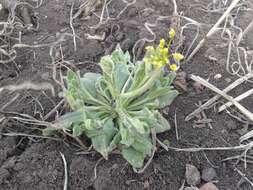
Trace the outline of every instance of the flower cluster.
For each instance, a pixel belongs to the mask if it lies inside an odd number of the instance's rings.
[[[175,36],[175,30],[173,29],[171,29],[169,33],[170,37],[170,38],[167,44],[166,43],[165,39],[161,39],[159,44],[160,45],[155,48],[152,46],[147,46],[146,49],[146,54],[144,59],[145,63],[149,63],[153,65],[158,69],[167,65],[168,65],[171,71],[177,71],[178,69],[178,67],[176,63],[170,63],[170,59],[172,58],[177,62],[178,62],[185,58],[184,57],[182,54],[178,53],[170,53],[171,43]]]

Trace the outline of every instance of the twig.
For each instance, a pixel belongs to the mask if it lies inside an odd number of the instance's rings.
[[[0,107],[1,112],[2,111],[7,107],[13,103],[20,95],[18,92],[11,100],[4,105],[3,105],[1,109]]]
[[[248,140],[253,137],[253,130],[250,131],[241,137],[240,138],[240,143],[244,142],[244,141]]]
[[[233,170],[237,171],[240,176],[251,185],[252,188],[253,186],[253,182],[252,182],[247,178],[245,174],[244,174],[238,169],[236,168]]]
[[[87,33],[86,32],[85,36],[87,39],[92,40],[104,41],[105,39],[105,33],[104,33],[101,35],[91,35]]]
[[[212,120],[208,119],[206,113],[205,114],[204,110],[201,111],[202,116],[206,122],[209,128],[212,129],[213,129],[212,124],[211,125]],[[203,105],[202,104],[201,100],[200,102],[199,100],[199,106]]]
[[[167,145],[166,145],[157,138],[156,137],[156,141],[167,151],[168,151],[168,149]]]
[[[74,50],[76,51],[77,50],[76,39],[76,35],[75,30],[73,26],[73,10],[74,4],[73,2],[71,7],[70,14],[70,27],[72,31],[73,35]]]
[[[36,138],[49,139],[57,141],[62,141],[62,139],[58,138],[44,136],[34,135],[22,133],[0,133],[0,135],[7,136],[12,136],[10,137],[17,136],[29,137]]]
[[[82,148],[85,150],[87,150],[87,148],[84,144],[79,138],[74,136],[70,133],[68,132],[64,129],[63,132],[63,134],[65,134],[70,137],[74,139],[75,141],[76,139],[76,141],[80,146]]]
[[[97,162],[95,165],[94,170],[94,181],[97,177],[97,167],[100,162],[105,158],[101,157]]]
[[[244,99],[253,94],[253,89],[252,89],[250,90],[249,90],[235,98],[233,99],[238,102]],[[224,110],[232,105],[234,105],[230,102],[227,103],[221,106],[218,110],[218,112],[220,112]]]
[[[171,19],[171,23],[170,28],[173,28],[174,29],[176,33],[181,33],[181,28],[180,21],[181,23],[181,18],[178,13],[178,11],[177,0],[172,0],[174,7],[173,15],[172,15]],[[180,37],[182,36],[176,35],[173,41],[174,44],[177,50],[182,44],[181,43]]]
[[[56,112],[59,107],[63,104],[65,100],[63,98],[46,116],[44,116],[43,120],[45,121],[46,120],[55,112]]]
[[[185,180],[183,180],[181,187],[180,186],[179,190],[184,190],[185,184]]]
[[[175,112],[174,121],[175,125],[176,137],[177,142],[179,138],[178,132],[177,119],[176,109]]]
[[[209,148],[205,147],[201,148],[180,148],[172,147],[168,146],[169,149],[174,150],[180,152],[192,152],[209,151],[224,151],[231,150],[236,151],[248,149],[253,147],[253,142],[248,143],[250,144],[241,145],[232,147],[215,147]]]
[[[189,56],[187,59],[188,62],[199,50],[204,44],[209,37],[210,39],[210,35],[211,36],[215,33],[216,33],[219,26],[223,21],[229,14],[233,9],[240,1],[241,0],[234,0],[227,9],[224,13],[216,23],[210,30],[206,35],[199,43],[193,51]]]
[[[20,122],[27,124],[41,126],[47,127],[60,130],[60,129],[63,130],[68,130],[60,126],[56,123],[52,123],[38,120],[26,114],[22,114],[14,113],[12,114],[17,114],[20,116],[18,117],[8,117],[6,118],[14,119]],[[5,113],[0,110],[0,113],[6,114]],[[25,118],[22,118],[23,117]]]
[[[12,85],[2,86],[4,87],[0,88],[0,92],[2,92],[4,90],[14,91],[21,90],[38,90],[36,91],[41,90],[51,90],[52,94],[52,95],[56,95],[55,94],[54,88],[52,84],[46,82],[35,84],[36,83],[32,83],[28,81],[21,84],[17,85]]]
[[[177,7],[177,3],[176,0],[172,0],[174,6],[174,10],[173,14],[176,15],[178,15]]]
[[[65,178],[64,182],[64,186],[63,190],[67,190],[68,181],[68,177],[67,164],[64,154],[63,155],[60,151],[60,154],[62,158],[64,166],[64,174],[65,172],[64,177],[65,175],[64,179]]]
[[[198,82],[204,86],[212,90],[218,94],[222,96],[226,99],[231,102],[246,116],[252,121],[253,121],[253,114],[243,106],[239,103],[233,99],[234,98],[228,95],[223,91],[219,89],[202,78],[198,76],[193,75],[192,74],[190,78],[195,81]]]
[[[243,32],[238,35],[236,43],[237,47],[239,45],[242,39],[249,31],[253,29],[253,19],[251,22],[246,28]]]
[[[186,121],[192,120],[191,119],[202,111],[206,109],[221,97],[221,95],[216,95],[194,111],[185,118],[185,122]],[[241,84],[245,81],[248,80],[248,79],[253,77],[253,72],[249,73],[243,77],[242,77],[238,79],[232,83],[222,91],[225,93],[226,93],[230,91],[236,87]]]

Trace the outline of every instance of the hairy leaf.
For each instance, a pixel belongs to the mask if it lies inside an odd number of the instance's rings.
[[[131,147],[124,147],[122,150],[122,154],[125,159],[135,168],[141,168],[143,165],[144,160],[145,156],[143,153],[139,152],[133,148]]]

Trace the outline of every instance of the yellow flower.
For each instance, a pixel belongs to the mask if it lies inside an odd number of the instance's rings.
[[[178,53],[174,53],[173,56],[173,57],[176,61],[180,61],[185,58],[184,57],[182,54]]]
[[[153,51],[154,49],[154,47],[152,46],[148,46],[144,49],[147,51]]]
[[[177,71],[178,70],[178,66],[176,64],[172,64],[169,66],[171,71]]]
[[[170,29],[169,33],[170,39],[174,38],[175,34],[175,30],[173,28],[171,29]]]
[[[154,61],[156,62],[152,62],[152,63],[155,67],[159,69],[160,68],[164,66],[162,62],[163,61]]]
[[[165,55],[167,56],[169,51],[168,52],[168,48],[164,48],[160,50],[160,54]]]
[[[163,49],[165,45],[165,39],[162,38],[160,41],[159,47],[161,48],[159,49]]]

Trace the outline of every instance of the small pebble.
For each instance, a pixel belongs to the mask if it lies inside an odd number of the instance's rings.
[[[214,77],[214,79],[218,80],[219,79],[223,76],[220,74],[216,74]]]
[[[217,185],[213,185],[215,184],[208,182],[210,183],[207,183],[202,186],[201,187],[199,190],[220,190],[215,186]]]
[[[201,177],[204,181],[209,182],[213,180],[217,175],[215,169],[213,168],[206,168],[204,169],[203,169]]]
[[[185,175],[187,184],[190,185],[198,185],[200,182],[200,173],[196,167],[192,165],[188,164],[186,164],[186,171]]]
[[[194,82],[193,85],[194,88],[197,93],[201,93],[204,89],[205,88],[202,84],[198,82]]]

